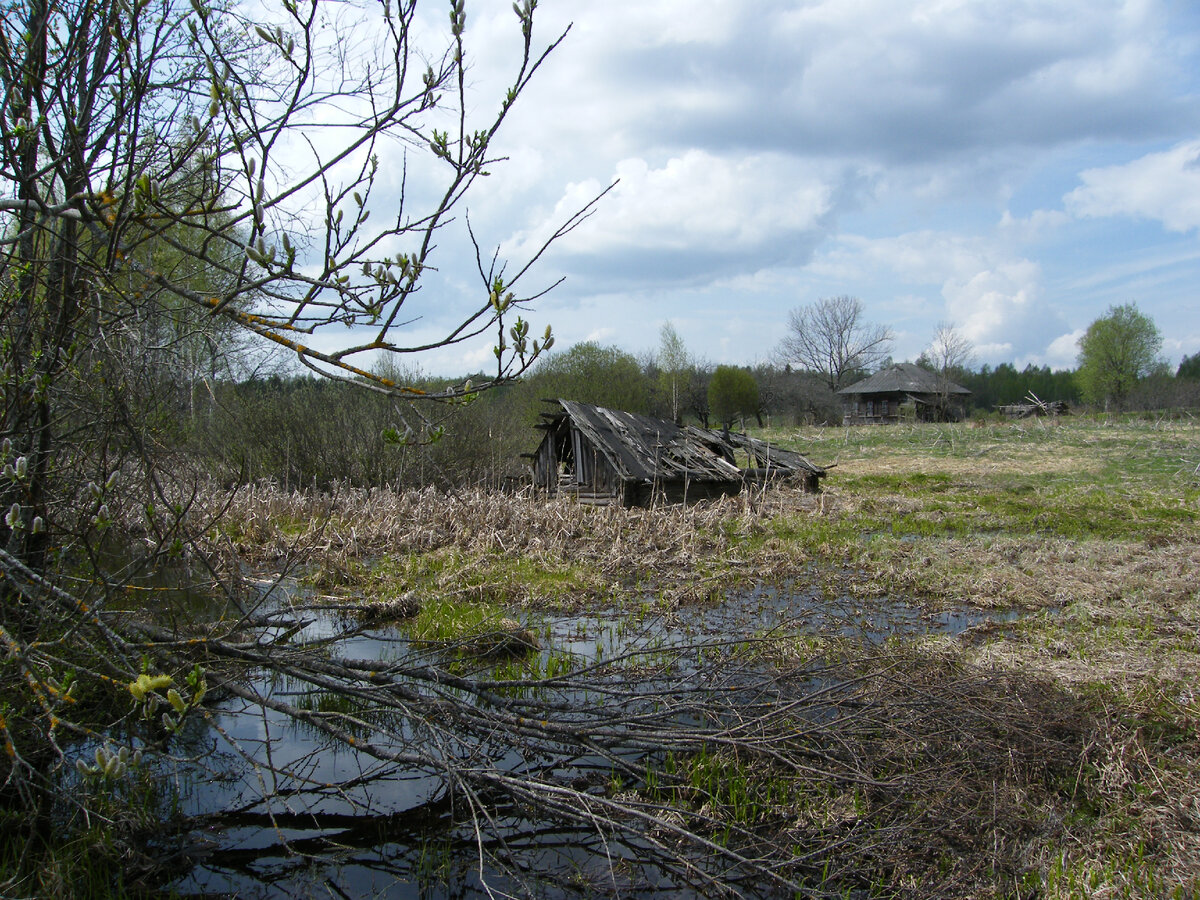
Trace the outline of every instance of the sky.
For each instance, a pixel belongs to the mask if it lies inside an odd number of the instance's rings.
[[[641,354],[658,349],[661,326],[669,321],[696,359],[715,365],[774,362],[792,309],[843,293],[862,299],[867,320],[893,329],[895,360],[913,360],[928,346],[939,323],[951,323],[974,344],[974,363],[1075,367],[1081,333],[1111,306],[1133,302],[1158,325],[1170,364],[1200,350],[1200,9],[1194,0],[707,0],[539,0],[534,27],[535,45],[571,31],[518,101],[493,148],[507,158],[470,194],[465,208],[483,243],[518,265],[551,231],[615,180],[591,217],[543,254],[524,288],[539,288],[566,279],[527,313],[536,334],[550,323],[559,349],[587,339]],[[469,120],[494,114],[519,48],[519,27],[509,3],[476,0],[467,7]],[[429,290],[436,299],[417,331],[478,302],[481,287],[470,247],[448,231]],[[491,359],[490,341],[429,353],[419,363],[431,374],[465,374]]]

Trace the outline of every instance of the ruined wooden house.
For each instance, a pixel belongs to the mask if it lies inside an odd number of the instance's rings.
[[[745,484],[786,478],[815,493],[826,471],[794,452],[783,450],[743,434],[680,426],[671,422],[566,400],[557,400],[558,409],[542,414],[546,421],[537,426],[546,432],[536,452],[531,455],[533,484],[552,495],[570,494],[589,502],[618,502],[628,506],[649,505],[655,502],[685,502],[739,493]]]
[[[873,375],[837,392],[842,398],[843,424],[892,424],[907,421],[959,421],[965,415],[965,399],[972,392],[940,375],[909,362],[888,366]]]

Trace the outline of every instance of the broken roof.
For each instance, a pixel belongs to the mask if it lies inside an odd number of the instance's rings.
[[[826,472],[797,453],[781,449],[745,435],[677,425],[665,420],[559,399],[558,403],[572,423],[596,447],[622,479],[628,482],[653,482],[678,480],[723,482],[740,481],[745,475],[728,457],[735,447],[745,449],[763,464],[783,475],[795,472],[820,478]],[[559,420],[558,414],[545,414]]]
[[[916,394],[971,394],[969,390],[955,383],[947,381],[937,374],[914,364],[902,363],[889,366],[869,377],[837,392],[839,394],[907,393]]]

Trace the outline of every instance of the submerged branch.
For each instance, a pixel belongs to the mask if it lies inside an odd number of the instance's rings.
[[[120,652],[114,670],[136,672],[142,659],[179,682],[190,668],[201,662],[218,701],[189,709],[234,755],[243,786],[258,785],[243,813],[301,817],[323,837],[302,839],[289,850],[304,853],[351,838],[338,807],[370,816],[408,815],[408,807],[388,808],[384,786],[399,777],[449,801],[442,823],[478,856],[480,871],[530,892],[546,887],[529,865],[539,848],[522,844],[515,821],[551,822],[597,847],[623,847],[624,867],[635,865],[645,879],[710,893],[723,889],[754,896],[818,896],[859,883],[856,870],[895,874],[913,865],[913,844],[939,842],[942,830],[959,837],[989,803],[996,779],[1017,777],[1027,790],[1052,783],[1078,753],[1080,733],[1072,708],[1046,686],[972,670],[955,661],[834,644],[798,655],[786,628],[760,640],[643,647],[551,677],[519,678],[456,674],[452,658],[419,652],[388,662],[330,655],[331,637],[311,643],[275,616],[256,614],[263,628],[226,637],[193,637],[103,610],[84,616],[86,605],[60,588],[32,580],[22,590],[25,602],[47,614],[74,616],[73,629]],[[144,752],[178,753],[189,744],[152,728],[137,743]],[[269,735],[283,727],[306,736],[289,754],[273,751]],[[26,578],[19,563],[0,555],[0,564],[12,583]],[[332,781],[325,763],[331,753],[353,762]],[[240,729],[229,726],[247,715],[261,719],[261,728]],[[209,752],[187,766],[218,766]],[[991,809],[996,828],[1009,828],[998,809]],[[47,665],[46,648],[38,647],[35,667]],[[116,698],[129,693],[123,684],[114,683]]]

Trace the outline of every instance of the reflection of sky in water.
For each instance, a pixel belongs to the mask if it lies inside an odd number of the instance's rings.
[[[181,783],[182,811],[190,815],[219,814],[220,829],[202,835],[211,846],[207,858],[171,887],[184,895],[223,892],[243,897],[346,896],[422,897],[482,896],[475,839],[452,826],[442,778],[364,759],[281,713],[232,699],[217,705],[211,719],[251,757],[291,771],[294,779],[262,782],[203,721],[191,722],[180,748],[200,762]],[[734,592],[724,602],[664,612],[648,596],[640,615],[607,611],[592,615],[539,615],[526,623],[541,638],[543,662],[553,653],[570,655],[575,670],[594,661],[639,652],[661,659],[661,651],[703,641],[737,641],[775,634],[847,637],[879,642],[897,634],[960,633],[971,626],[1013,615],[961,610],[930,614],[901,601],[828,598],[811,589],[785,585]],[[628,891],[631,885],[614,883],[611,861],[637,854],[637,848],[600,841],[594,833],[566,830],[513,815],[502,818],[500,830],[510,849],[520,851],[528,871],[570,873],[601,880],[605,892]],[[329,647],[338,657],[410,661],[429,656],[430,650],[412,647],[398,628],[382,628],[345,639]],[[319,641],[336,637],[348,624],[334,612],[298,612],[309,623],[292,640]],[[264,695],[297,706],[322,702],[286,678],[254,683]],[[502,770],[517,770],[540,761],[525,760],[508,748],[469,747]],[[588,773],[590,760],[575,760],[556,769],[568,778]],[[493,874],[488,886],[522,895],[523,888]],[[275,591],[274,608],[280,609],[303,594]],[[659,895],[639,874],[635,897]],[[546,896],[578,896],[574,890],[550,888]],[[357,780],[365,783],[336,789],[327,786]],[[268,809],[261,797],[276,794]],[[305,817],[321,814],[321,826]]]

